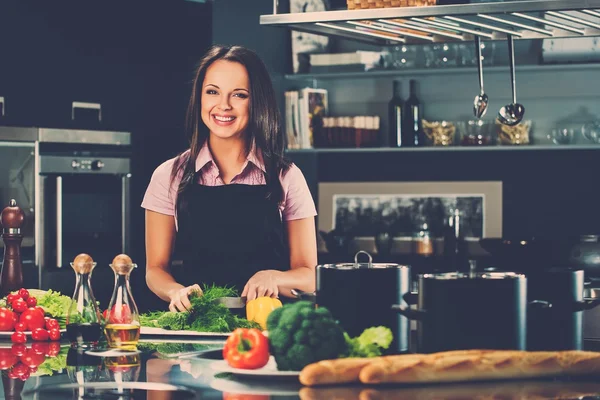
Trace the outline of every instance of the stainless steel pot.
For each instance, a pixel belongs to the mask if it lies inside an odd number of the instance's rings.
[[[452,350],[471,349],[499,349],[526,350],[527,292],[527,279],[525,275],[513,273],[441,273],[420,275],[417,299],[417,310],[400,305],[391,307],[409,318],[417,320],[417,332],[418,338],[417,351],[427,353]],[[531,302],[532,307],[546,307],[550,304],[543,302]],[[409,295],[404,299],[411,302],[413,296]]]
[[[360,335],[364,329],[376,326],[387,326],[392,330],[394,337],[389,353],[400,353],[409,351],[409,322],[407,318],[392,310],[391,305],[396,304],[407,305],[402,296],[410,292],[410,266],[384,263],[372,263],[372,257],[367,252],[359,251],[355,256],[355,263],[325,264],[316,266],[316,303],[328,309],[350,336]],[[359,255],[365,255],[369,260],[364,263],[358,262]]]

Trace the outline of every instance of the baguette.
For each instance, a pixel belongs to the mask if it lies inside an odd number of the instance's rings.
[[[579,351],[545,352],[475,350],[473,351],[444,352],[425,355],[401,355],[376,358],[359,372],[359,380],[364,384],[397,383],[450,382],[547,377],[561,375],[579,375],[600,374],[600,353]]]
[[[299,380],[303,385],[310,386],[326,384],[333,384],[359,382],[359,374],[363,367],[373,361],[373,359],[365,358],[343,358],[334,360],[325,360],[310,364],[303,368],[299,376]]]

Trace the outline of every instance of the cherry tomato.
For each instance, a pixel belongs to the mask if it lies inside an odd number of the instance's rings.
[[[46,329],[48,330],[55,329],[59,329],[59,324],[57,320],[49,318],[49,319],[46,320],[45,325]]]
[[[49,351],[49,343],[47,342],[33,342],[31,347],[33,351],[37,354],[39,354],[48,355]]]
[[[6,300],[7,304],[11,304],[18,298],[20,298],[21,297],[17,295],[19,294],[12,293],[8,294],[8,295]]]
[[[27,331],[27,327],[25,323],[21,322],[19,322],[14,325],[14,330],[18,332],[23,332]]]
[[[13,318],[14,324],[17,324],[19,321],[20,317],[20,313],[13,312]]]
[[[0,348],[0,370],[6,370],[10,368],[17,363],[18,359],[17,360],[17,356],[12,353],[11,349],[6,348],[2,348],[1,350]]]
[[[48,331],[49,333],[49,340],[54,341],[60,340],[61,336],[61,333],[59,329],[57,328],[53,328]]]
[[[38,328],[45,328],[45,323],[44,316],[40,315],[39,311],[35,308],[29,308],[21,314],[19,323],[20,322],[25,324],[28,330],[32,331]]]
[[[108,317],[108,309],[106,309],[102,314],[104,320],[106,321]]]
[[[20,357],[20,361],[29,368],[36,367],[43,363],[44,362],[46,358],[43,354],[39,354],[35,353],[32,349],[27,349],[24,354]]]
[[[20,297],[24,300],[27,300],[30,296],[29,291],[27,289],[23,288],[21,288],[18,293]]]
[[[16,376],[20,377],[26,373],[30,372],[29,371],[29,369],[27,366],[20,362],[18,362],[13,368],[13,370]]]
[[[28,309],[26,301],[22,299],[16,299],[12,304],[13,310],[20,313],[21,313]]]
[[[26,342],[27,340],[26,335],[22,332],[14,332],[11,336],[11,341],[14,343],[21,344]]]
[[[60,344],[60,342],[56,341],[53,341],[49,342],[45,342],[48,344],[48,348],[47,353],[45,353],[46,356],[51,357],[55,357],[59,354],[61,349]]]
[[[49,338],[49,332],[45,329],[41,328],[37,328],[33,330],[31,335],[33,340],[36,341],[47,341]]]
[[[26,372],[19,376],[19,378],[21,381],[25,381],[30,377],[30,373],[29,368]]]
[[[12,311],[5,307],[1,307],[0,310],[0,331],[12,331],[14,327],[14,314]]]
[[[34,373],[37,372],[38,368],[36,367],[30,367],[30,373]]]
[[[13,344],[11,348],[11,351],[13,355],[17,356],[21,357],[20,356],[24,355],[27,350],[27,348],[25,344]]]
[[[28,307],[35,307],[37,304],[37,299],[34,297],[29,297],[26,301]]]
[[[42,318],[45,318],[45,312],[43,308],[39,306],[34,306],[36,307],[32,307],[36,310],[41,314]]]
[[[18,377],[15,372],[13,368],[11,368],[8,373],[8,377],[11,379],[18,379]]]

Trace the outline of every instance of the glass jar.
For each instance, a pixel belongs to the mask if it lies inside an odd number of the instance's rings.
[[[92,291],[91,280],[92,272],[96,264],[89,255],[82,253],[75,257],[71,265],[76,274],[76,285],[67,314],[66,323],[67,337],[69,338],[72,347],[95,347],[98,343],[102,333],[100,312]]]
[[[416,254],[424,256],[429,256],[433,254],[433,242],[429,228],[428,223],[424,221],[419,224],[418,230],[415,232],[414,239],[414,249]]]

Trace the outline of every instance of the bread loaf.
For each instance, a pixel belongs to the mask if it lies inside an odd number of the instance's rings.
[[[299,379],[302,384],[309,386],[327,384],[333,384],[359,382],[359,374],[363,367],[373,361],[373,359],[365,358],[343,358],[334,360],[325,360],[308,365],[300,372]]]
[[[359,380],[364,384],[397,383],[449,382],[547,377],[561,375],[600,375],[600,353],[579,351],[547,352],[470,350],[466,351],[443,352],[426,355],[401,355],[375,358],[359,372]]]

